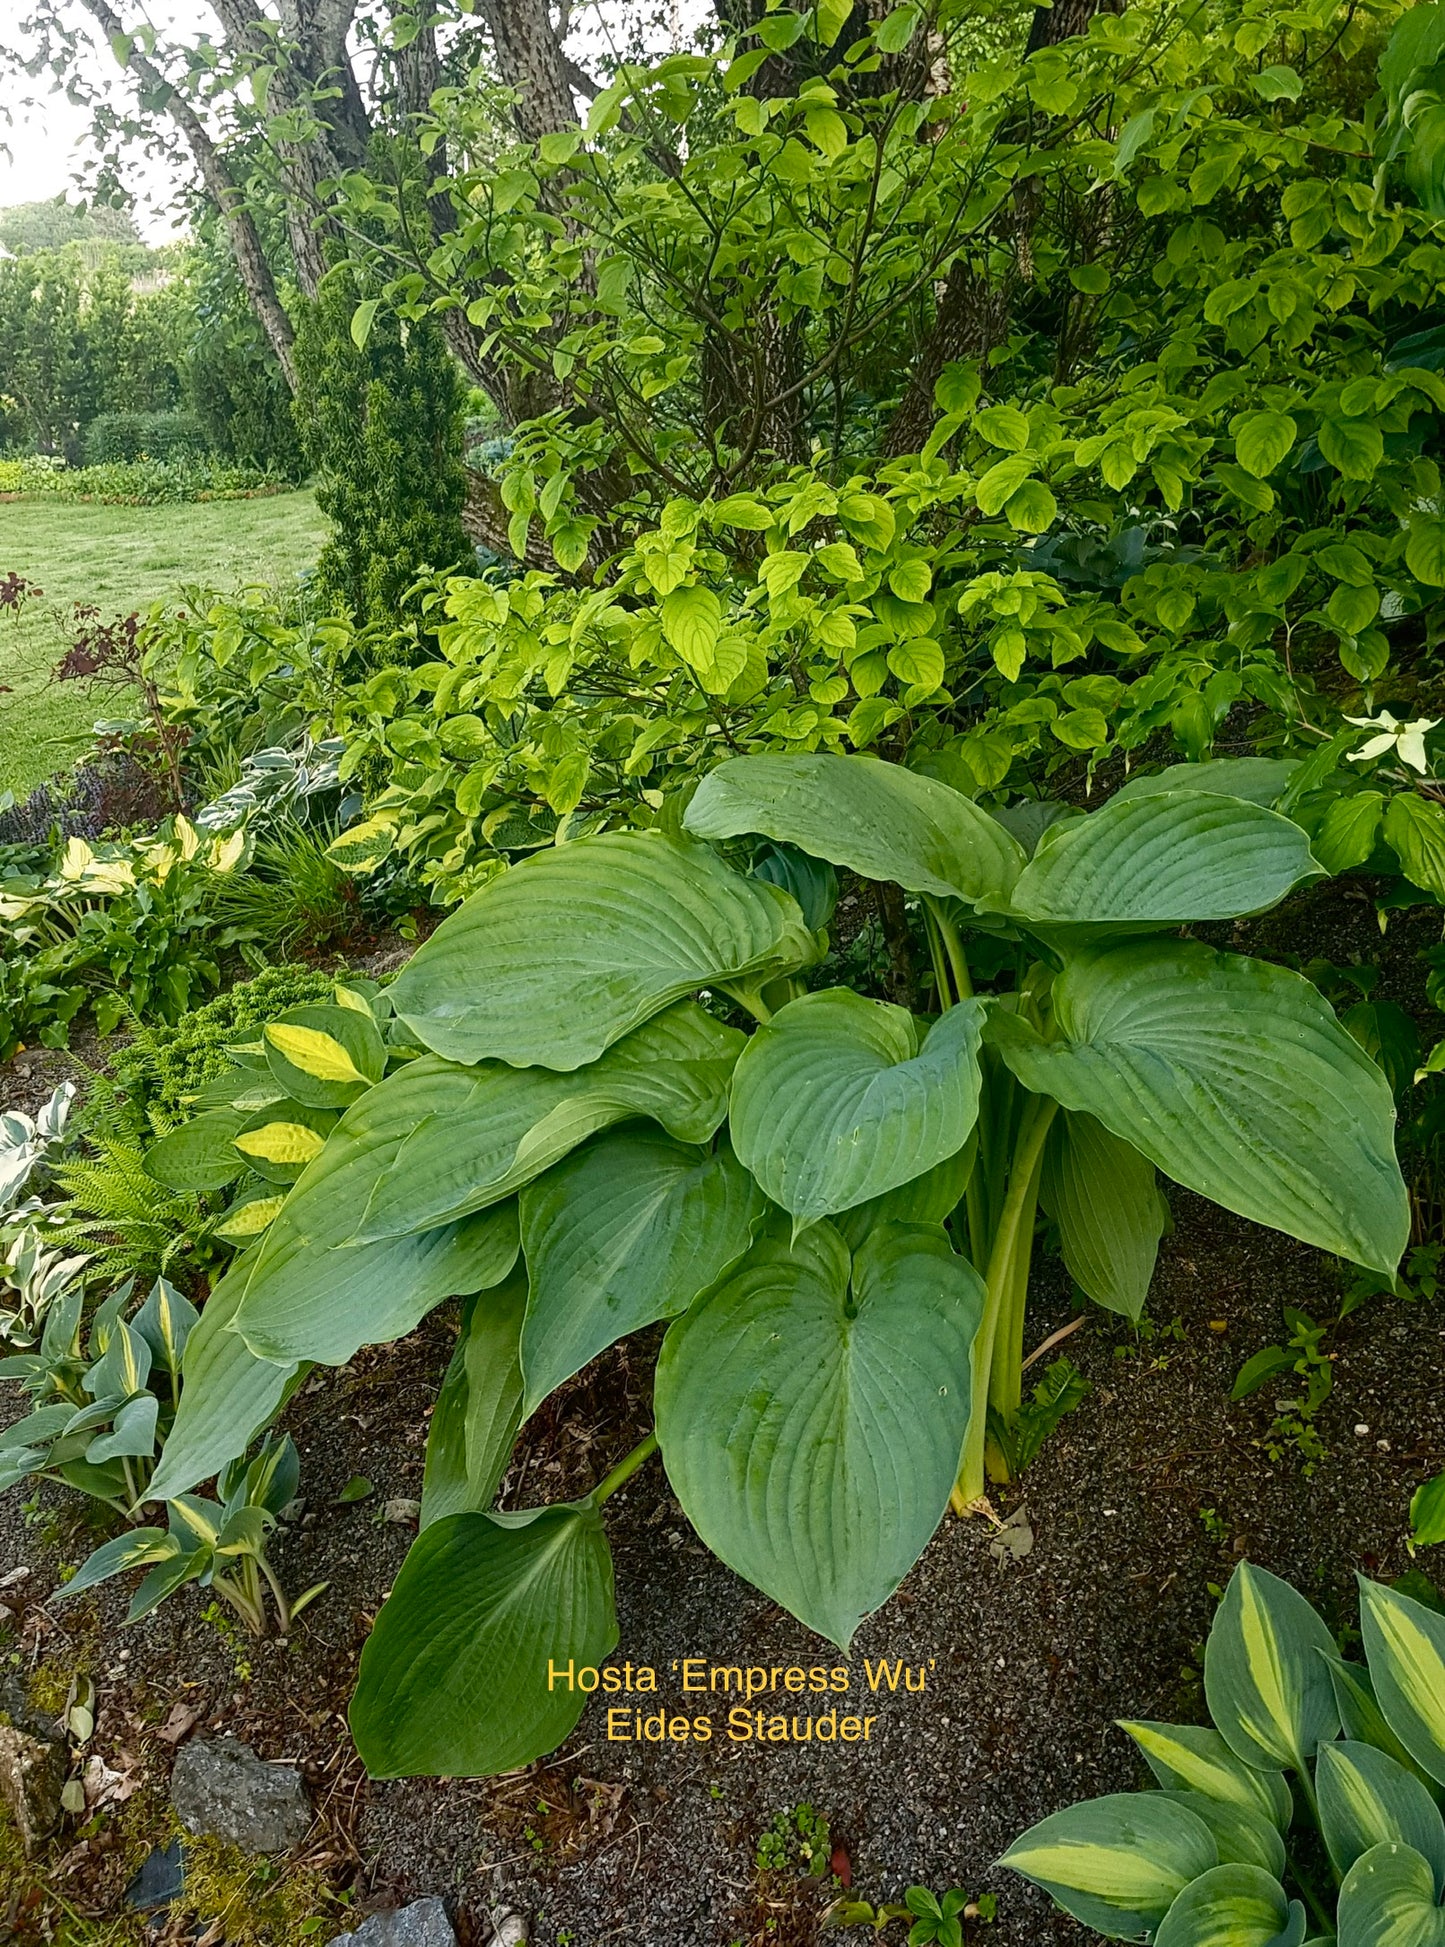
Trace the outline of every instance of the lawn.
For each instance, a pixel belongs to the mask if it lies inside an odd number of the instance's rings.
[[[127,613],[193,581],[219,587],[289,580],[316,560],[325,526],[309,491],[251,500],[142,507],[77,504],[37,498],[0,504],[0,578],[13,570],[44,589],[44,597],[30,606],[19,625],[0,622],[0,789],[21,795],[66,763],[77,747],[68,740],[117,707],[114,699],[87,697],[78,686],[50,684],[49,673],[70,640],[64,626],[74,602],[95,602],[107,617]]]

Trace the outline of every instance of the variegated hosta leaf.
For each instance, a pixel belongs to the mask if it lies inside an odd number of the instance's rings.
[[[1051,992],[1058,1038],[1045,1039],[1016,1013],[991,1010],[987,1035],[1026,1088],[1090,1114],[1149,1158],[1168,1176],[1236,1213],[1375,1269],[1393,1273],[1409,1233],[1409,1204],[1394,1152],[1394,1101],[1383,1073],[1341,1026],[1312,984],[1284,968],[1192,943],[1154,939],[1070,955]]]
[[[1322,1835],[1338,1875],[1345,1875],[1358,1857],[1380,1843],[1395,1841],[1412,1847],[1430,1862],[1437,1899],[1445,1888],[1445,1825],[1438,1805],[1416,1775],[1379,1750],[1355,1741],[1328,1743],[1321,1747],[1316,1774]]]
[[[738,1061],[731,1090],[730,1127],[737,1154],[771,1198],[803,1223],[850,1208],[916,1179],[964,1148],[977,1119],[980,1079],[978,1054],[985,1005],[972,999],[950,1009],[927,1030],[906,1010],[838,988],[806,994],[783,1007],[750,1041]]]
[[[336,1111],[310,1107],[291,1097],[248,1116],[233,1139],[236,1149],[256,1173],[271,1183],[292,1184],[322,1152],[337,1120]]]
[[[1387,1841],[1375,1846],[1356,1860],[1341,1886],[1337,1911],[1338,1947],[1445,1947],[1445,1909],[1437,1903],[1433,1871],[1428,1861],[1409,1845]]]
[[[767,1206],[765,1197],[724,1141],[715,1153],[676,1142],[657,1130],[637,1126],[601,1136],[554,1167],[521,1194],[520,1213],[530,1287],[521,1351],[526,1382],[525,1411],[529,1415],[550,1392],[618,1339],[658,1319],[676,1316],[744,1254]]]
[[[363,1345],[406,1337],[429,1311],[449,1297],[467,1295],[497,1285],[516,1263],[519,1241],[515,1203],[507,1203],[425,1232],[318,1253],[281,1215],[256,1252],[256,1262],[231,1327],[261,1359],[344,1364]]]
[[[1288,1830],[1293,1810],[1290,1788],[1282,1770],[1259,1768],[1238,1758],[1217,1731],[1203,1727],[1142,1720],[1120,1720],[1120,1727],[1134,1739],[1157,1780],[1165,1789],[1197,1792],[1267,1819],[1281,1832]]]
[[[1437,1783],[1445,1783],[1445,1619],[1401,1592],[1360,1576],[1358,1580],[1361,1604],[1361,1631],[1375,1694],[1385,1719],[1417,1764]]]
[[[1157,1259],[1159,1241],[1168,1223],[1169,1209],[1157,1182],[1154,1165],[1129,1143],[1112,1134],[1093,1116],[1065,1111],[1056,1117],[1047,1140],[1039,1191],[1039,1203],[1058,1225],[1065,1265],[1084,1293],[1103,1307],[1137,1321],[1141,1315]]]
[[[274,1078],[289,1096],[316,1108],[346,1107],[368,1088],[384,1078],[387,1051],[371,1013],[338,1004],[307,1004],[288,1011],[263,1029],[268,1064]]]
[[[1423,1780],[1428,1780],[1429,1776],[1406,1749],[1387,1722],[1377,1700],[1368,1669],[1364,1665],[1346,1662],[1333,1655],[1323,1658],[1330,1671],[1344,1736],[1380,1750]]]
[[[834,1227],[822,1221],[789,1244],[785,1230],[772,1230],[668,1332],[656,1370],[656,1425],[670,1481],[688,1517],[713,1552],[818,1633],[845,1648],[860,1620],[890,1597],[932,1536],[947,1503],[970,1415],[972,1345],[984,1304],[982,1280],[938,1229],[888,1224],[871,1231],[853,1260]]]
[[[595,1508],[565,1504],[515,1513],[459,1513],[434,1522],[414,1542],[365,1647],[350,1712],[351,1732],[371,1776],[487,1776],[523,1765],[557,1747],[573,1728],[587,1700],[582,1690],[548,1682],[548,1667],[598,1667],[618,1642],[610,1551]]]
[[[1291,1585],[1246,1561],[1235,1570],[1216,1615],[1206,1646],[1204,1664],[1205,1690],[1212,1718],[1231,1749],[1248,1764],[1306,1771],[1320,1742],[1337,1736],[1339,1723],[1329,1671],[1317,1651],[1333,1651],[1333,1639],[1315,1610]]]
[[[939,781],[876,759],[815,754],[792,757],[752,756],[727,760],[704,778],[688,807],[684,822],[690,831],[709,840],[754,833],[792,844],[812,856],[848,868],[865,878],[893,882],[908,890],[976,902],[1004,900],[1026,862],[1022,847],[1000,824],[970,800]]]
[[[1177,1896],[1154,1937],[1155,1947],[1300,1947],[1305,1935],[1306,1917],[1302,1904],[1290,1901],[1276,1875],[1257,1866],[1237,1863],[1223,1863],[1199,1876]]]
[[[1286,1851],[1280,1832],[1272,1822],[1261,1814],[1199,1792],[1177,1792],[1169,1794],[1201,1818],[1214,1836],[1221,1865],[1239,1864],[1260,1869],[1276,1879],[1282,1879],[1286,1869]]]
[[[1052,826],[1045,834],[1008,898],[1007,911],[1039,926],[1168,927],[1192,921],[1235,917],[1267,911],[1300,884],[1323,876],[1302,829],[1287,818],[1241,799],[1194,791],[1179,791],[1111,801],[1088,818]]]
[[[1070,1914],[1108,1939],[1136,1940],[1154,1932],[1185,1887],[1218,1865],[1217,1847],[1210,1831],[1194,1813],[1165,1794],[1121,1792],[1086,1801],[1049,1816],[1016,1840],[999,1860],[1045,1889]]]
[[[187,1492],[244,1453],[256,1435],[278,1415],[309,1369],[296,1362],[275,1362],[257,1357],[237,1334],[229,1330],[254,1264],[254,1255],[238,1258],[213,1289],[184,1349],[180,1403],[149,1488],[152,1499],[168,1500]]]
[[[350,1110],[313,1174],[299,1187],[277,1228],[301,1221],[317,1240],[365,1243],[446,1223],[512,1195],[601,1129],[631,1117],[649,1117],[682,1142],[709,1140],[726,1113],[728,1082],[745,1038],[688,1001],[649,1021],[588,1068],[564,1073],[492,1062],[468,1069],[423,1056],[390,1078]],[[297,1215],[304,1196],[306,1216]]]
[[[520,1266],[499,1287],[468,1299],[463,1306],[461,1333],[437,1398],[428,1433],[420,1517],[421,1527],[459,1512],[484,1512],[491,1507],[510,1460],[522,1414],[521,1334],[528,1294],[526,1271]]]
[[[674,843],[655,835],[608,834],[545,850],[499,876],[463,903],[412,958],[390,990],[394,1011],[426,1047],[455,1061],[476,1062],[488,1059],[569,1071],[597,1060],[614,1042],[673,1002],[704,987],[789,973],[815,959],[818,948],[794,900],[774,885],[733,872],[704,845]]]

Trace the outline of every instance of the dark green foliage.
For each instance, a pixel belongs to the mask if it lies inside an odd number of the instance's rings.
[[[113,411],[100,414],[87,427],[84,442],[84,455],[87,466],[134,461],[144,457],[161,461],[204,454],[207,444],[205,432],[195,415],[172,410],[152,412]]]
[[[465,392],[436,322],[426,319],[408,324],[379,310],[360,350],[350,331],[359,296],[349,269],[336,268],[303,318],[296,345],[299,377],[297,412],[305,454],[318,477],[317,500],[335,528],[317,569],[325,593],[346,605],[362,623],[395,619],[407,590],[427,568],[445,570],[471,562],[471,549],[459,520],[466,493],[461,451]]]

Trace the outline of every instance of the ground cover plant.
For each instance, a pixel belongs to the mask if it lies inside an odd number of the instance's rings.
[[[1438,1933],[1445,1839],[1437,1796],[1445,1777],[1445,1623],[1438,1602],[1359,1577],[1363,1662],[1344,1660],[1319,1614],[1286,1582],[1245,1562],[1234,1572],[1205,1648],[1204,1681],[1213,1728],[1150,1722],[1124,1722],[1158,1782],[1156,1791],[1103,1797],[1058,1812],[1015,1841],[1003,1861],[1040,1884],[1088,1927],[1110,1939],[1150,1939],[1159,1947],[1195,1947],[1216,1940],[1238,1947],[1279,1947],[1337,1939],[1341,1947],[1431,1941]]]

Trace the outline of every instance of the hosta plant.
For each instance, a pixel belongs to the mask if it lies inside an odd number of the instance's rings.
[[[309,1362],[343,1364],[364,1344],[401,1337],[446,1296],[464,1296],[463,1331],[431,1424],[420,1534],[364,1653],[352,1727],[373,1773],[491,1773],[551,1750],[575,1724],[584,1695],[547,1682],[548,1662],[596,1665],[618,1640],[603,1503],[659,1445],[672,1487],[701,1537],[730,1565],[822,1635],[843,1646],[916,1562],[952,1498],[967,1508],[1014,1458],[1030,1253],[1041,1200],[1055,1221],[1074,1278],[1100,1304],[1136,1316],[1166,1217],[1156,1170],[1252,1219],[1389,1273],[1408,1233],[1388,1084],[1307,980],[1179,936],[1186,923],[1259,913],[1319,873],[1301,828],[1258,801],[1284,785],[1279,765],[1186,769],[1138,784],[1089,816],[1038,806],[1006,825],[945,784],[875,759],[816,756],[730,760],[705,779],[675,833],[609,834],[549,848],[487,884],[442,925],[388,990],[401,1029],[429,1051],[387,1076],[363,1069],[335,1099],[340,1116],[257,1245],[227,1274],[186,1353],[187,1390],[165,1462],[167,1494],[187,1491],[239,1446]],[[655,1430],[582,1500],[501,1514],[491,1507],[521,1421],[609,1344],[669,1319],[655,1377]],[[819,980],[834,867],[894,884],[921,903],[934,958],[935,1006],[924,1015]],[[331,1060],[320,1039],[287,1059]]]
[[[1206,1645],[1203,1677],[1213,1728],[1144,1721],[1124,1722],[1158,1783],[1149,1792],[1113,1794],[1054,1813],[1014,1842],[1002,1861],[1046,1889],[1065,1910],[1108,1939],[1149,1940],[1160,1947],[1434,1947],[1445,1938],[1445,1826],[1439,1805],[1445,1782],[1445,1615],[1395,1588],[1359,1577],[1364,1663],[1344,1661],[1317,1611],[1287,1583],[1245,1562],[1230,1581]]]

